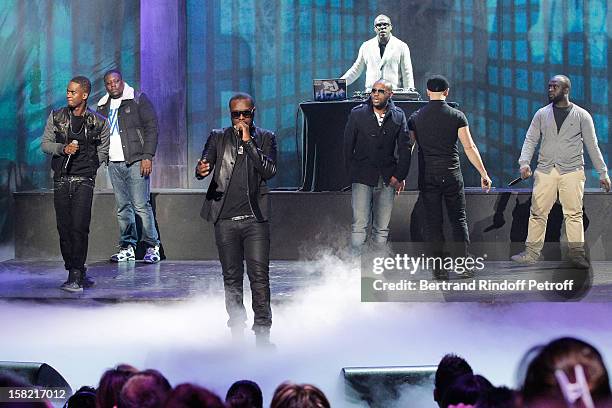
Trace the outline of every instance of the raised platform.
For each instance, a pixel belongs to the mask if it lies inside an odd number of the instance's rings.
[[[270,194],[272,211],[271,226],[271,258],[279,260],[293,260],[316,255],[320,251],[345,249],[349,241],[351,217],[351,192],[293,192],[275,191]],[[474,251],[487,254],[490,260],[508,260],[511,255],[520,251],[526,238],[531,194],[529,190],[495,190],[489,193],[468,189],[466,197],[469,229]],[[164,253],[168,260],[210,260],[218,258],[214,238],[213,226],[200,218],[199,213],[204,196],[203,190],[154,190],[152,195]],[[53,191],[15,192],[15,255],[18,260],[59,260],[60,256],[53,203]],[[612,203],[610,196],[598,190],[588,190],[584,198],[586,241],[589,247],[592,260],[612,260],[612,232],[607,226],[612,218]],[[118,231],[113,192],[104,190],[95,192],[94,198],[88,261],[106,260],[116,250]],[[406,243],[422,241],[424,210],[417,191],[407,191],[396,197],[391,223],[390,241],[403,248]],[[557,203],[550,214],[546,240],[552,243],[545,250],[546,259],[560,259],[559,245],[555,244],[561,239],[562,213]]]

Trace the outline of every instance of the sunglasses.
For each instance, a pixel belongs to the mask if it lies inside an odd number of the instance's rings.
[[[374,95],[376,94],[383,95],[387,92],[386,89],[380,89],[372,88],[371,90],[371,94]]]
[[[375,27],[381,28],[383,27],[387,27],[391,24],[387,23],[379,23],[375,24]]]
[[[244,111],[231,111],[231,117],[235,119],[239,119],[242,116],[246,117],[244,118],[249,118],[253,117],[254,110],[246,110]]]

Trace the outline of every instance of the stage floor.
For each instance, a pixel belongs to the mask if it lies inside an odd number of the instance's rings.
[[[271,267],[273,310],[272,340],[277,346],[275,352],[267,353],[255,348],[253,335],[247,331],[245,342],[233,343],[226,322],[219,261],[176,262],[166,261],[153,266],[137,262],[130,266],[105,263],[90,264],[90,273],[98,284],[80,295],[65,293],[56,287],[66,278],[61,262],[33,262],[13,261],[0,263],[0,349],[4,350],[3,359],[11,361],[43,361],[55,367],[75,389],[83,385],[96,385],[103,371],[119,363],[130,363],[140,368],[155,368],[164,373],[173,385],[188,381],[203,384],[222,396],[233,381],[244,378],[256,380],[262,387],[267,405],[276,385],[285,380],[315,383],[327,393],[334,407],[363,407],[368,406],[349,398],[341,374],[342,367],[393,366],[415,366],[436,364],[446,352],[455,352],[467,358],[477,372],[489,378],[494,384],[516,386],[515,374],[521,357],[531,347],[560,336],[576,336],[593,343],[606,357],[612,354],[611,303],[589,302],[585,300],[608,300],[611,263],[594,262],[592,272],[594,288],[581,302],[564,303],[462,302],[362,302],[360,272],[337,257],[323,254],[310,262],[273,261]],[[434,407],[430,386],[403,389],[401,399],[384,405],[390,408],[407,406]],[[515,268],[505,261],[487,269],[488,277],[539,273],[532,268]],[[248,293],[245,299],[250,324],[252,317]]]
[[[13,260],[0,263],[0,298],[31,300],[48,302],[62,300],[75,301],[126,302],[149,301],[153,302],[186,300],[199,296],[223,296],[223,286],[219,261],[163,261],[157,264],[147,264],[140,261],[122,263],[96,262],[89,265],[88,275],[96,281],[95,286],[77,294],[69,293],[58,289],[67,276],[62,263],[55,261],[25,261]],[[366,277],[362,279],[362,300],[377,302],[383,301],[486,302],[565,301],[610,301],[612,297],[612,262],[594,261],[589,270],[572,269],[566,262],[544,261],[532,266],[519,266],[510,261],[486,261],[485,269],[477,273],[475,281],[508,282],[537,280],[562,282],[568,279],[575,281],[572,292],[553,291],[471,290],[450,291],[445,289],[422,291],[417,290],[412,293],[366,293],[372,280]],[[315,261],[270,261],[270,276],[272,303],[278,303],[290,299],[311,285],[324,284],[328,272],[322,263]],[[353,265],[339,261],[347,285],[359,280],[362,272]],[[421,271],[413,276],[397,275],[380,277],[387,282],[395,282],[405,278],[433,281],[428,271]],[[458,275],[451,273],[450,283],[465,283],[473,279],[460,279]],[[244,279],[246,297],[250,297],[246,273]]]

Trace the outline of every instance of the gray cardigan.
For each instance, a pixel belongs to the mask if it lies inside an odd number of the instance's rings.
[[[574,104],[558,132],[551,103],[537,111],[527,132],[519,160],[519,166],[529,165],[533,156],[536,147],[541,140],[541,144],[538,158],[537,169],[548,174],[555,166],[561,174],[584,169],[583,145],[585,146],[594,167],[602,180],[608,177],[608,171],[597,142],[592,116],[584,109]]]

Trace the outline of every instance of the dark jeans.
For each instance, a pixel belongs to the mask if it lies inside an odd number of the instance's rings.
[[[61,253],[67,270],[74,269],[84,272],[88,248],[88,241],[94,185],[94,180],[90,178],[66,176],[54,181],[54,203]]]
[[[441,174],[422,174],[420,182],[421,195],[426,212],[425,233],[425,239],[429,243],[428,247],[429,255],[442,256],[444,239],[443,230],[443,217],[442,202],[444,201],[452,228],[452,236],[454,242],[451,246],[451,255],[465,257],[467,253],[467,246],[469,242],[469,234],[467,225],[466,206],[463,177],[460,170]]]
[[[272,318],[270,302],[269,263],[270,235],[268,222],[259,222],[254,218],[238,221],[226,220],[219,220],[215,225],[215,237],[222,269],[224,284],[226,309],[229,316],[228,327],[245,327],[246,317],[246,312],[243,302],[243,287],[244,265],[242,261],[246,261],[247,270],[252,296],[252,306],[254,314],[253,330],[256,332],[269,330],[272,324]]]

